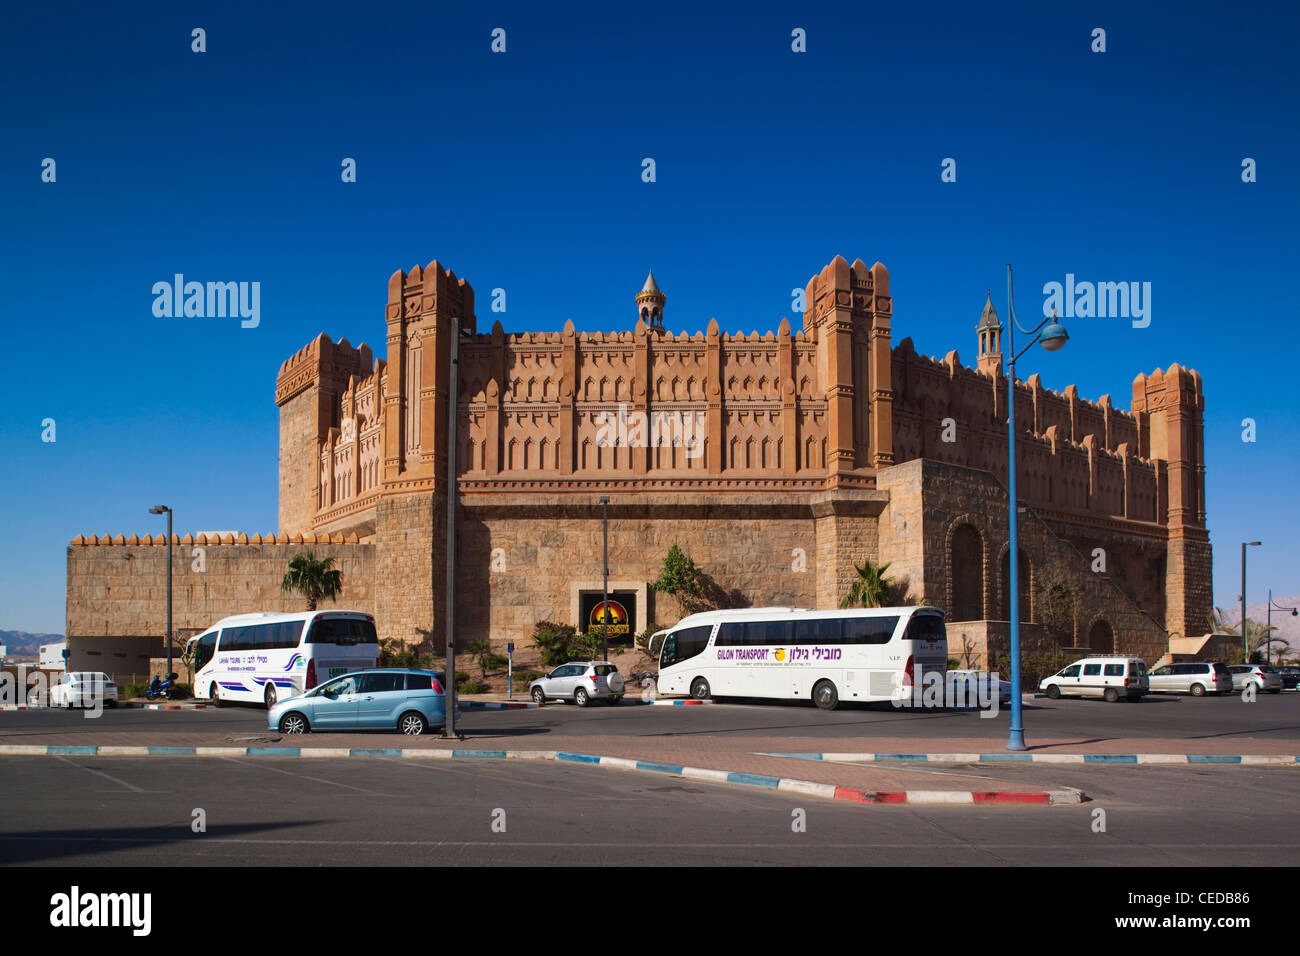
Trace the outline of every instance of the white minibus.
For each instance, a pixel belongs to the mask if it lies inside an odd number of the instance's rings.
[[[218,702],[231,701],[263,702],[269,709],[279,699],[298,695],[338,675],[377,666],[378,642],[374,616],[360,611],[315,611],[295,613],[250,613],[225,618],[187,643],[187,655],[194,665],[194,697]]]
[[[813,700],[822,709],[835,709],[841,701],[883,701],[907,698],[935,673],[942,688],[947,666],[947,639],[942,613],[933,607],[916,606],[824,611],[783,607],[712,611],[690,615],[651,642],[651,651],[659,647],[658,693],[702,699],[727,696],[757,698]]]

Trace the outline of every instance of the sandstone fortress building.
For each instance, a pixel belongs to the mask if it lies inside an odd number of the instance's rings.
[[[980,663],[1005,645],[1008,611],[1006,395],[1000,321],[990,301],[978,321],[976,367],[965,367],[954,350],[938,361],[893,338],[894,306],[887,269],[837,257],[807,282],[805,311],[796,329],[784,318],[774,331],[728,334],[713,320],[703,332],[672,333],[666,322],[667,297],[649,276],[621,332],[508,333],[499,322],[480,332],[471,285],[437,263],[393,273],[388,282],[386,358],[322,334],[282,363],[275,383],[280,422],[279,527],[274,533],[176,540],[175,622],[181,638],[230,613],[298,607],[278,590],[289,557],[304,550],[334,557],[345,578],[341,605],[374,611],[383,637],[443,643],[447,561],[455,567],[458,642],[487,637],[527,649],[535,621],[583,624],[584,602],[601,590],[602,495],[609,495],[610,589],[631,613],[634,629],[676,621],[676,602],[649,589],[671,544],[680,544],[732,604],[834,607],[854,580],[856,563],[884,561],[908,599],[937,605],[950,621],[950,653]],[[1016,386],[1021,495],[1021,603],[1028,647],[1135,651],[1153,662],[1167,651],[1169,637],[1203,633],[1211,609],[1211,549],[1205,522],[1202,382],[1197,372],[1175,365],[1133,379],[1130,410],[1044,387],[1036,374]],[[67,631],[71,639],[160,635],[166,550],[162,536],[78,536],[68,549]],[[601,422],[619,416],[695,416],[702,445],[601,442]],[[447,453],[450,428],[456,429],[457,553],[446,549]],[[450,395],[453,317],[461,327],[457,395]],[[203,571],[192,570],[194,548],[203,548]]]

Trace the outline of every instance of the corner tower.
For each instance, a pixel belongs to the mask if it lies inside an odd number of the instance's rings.
[[[663,315],[666,297],[658,288],[651,270],[642,289],[636,296],[639,317],[649,328],[663,330]]]
[[[986,303],[976,330],[979,344],[977,366],[979,372],[1000,378],[1002,366],[1001,341],[1002,327],[997,314],[991,302],[991,290],[986,290]]]

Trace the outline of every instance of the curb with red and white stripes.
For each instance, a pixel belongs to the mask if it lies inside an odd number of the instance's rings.
[[[382,757],[455,760],[462,759],[548,760],[621,770],[654,773],[689,779],[847,801],[860,804],[954,805],[1025,804],[1080,804],[1083,799],[1082,791],[1067,789],[1030,792],[1006,791],[942,791],[924,790],[870,791],[790,778],[694,767],[628,758],[557,751],[440,750],[388,748],[349,748],[154,746],[0,745],[0,756],[108,756],[131,757],[154,756],[285,757],[313,758]]]
[[[180,704],[152,704],[140,702],[118,702],[115,707],[119,709],[174,710],[190,710],[207,709],[213,705],[200,703]],[[26,711],[62,709],[58,707],[52,708],[48,705],[25,705],[0,705],[0,711]]]

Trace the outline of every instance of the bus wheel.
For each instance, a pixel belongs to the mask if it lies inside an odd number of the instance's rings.
[[[210,685],[209,692],[209,698],[213,701],[215,705],[220,706],[222,702],[219,695],[219,689],[217,684],[214,682]]]
[[[275,686],[272,682],[268,681],[266,685],[264,697],[267,709],[269,710],[275,706],[277,699],[277,694]]]
[[[834,684],[828,680],[823,680],[814,687],[813,698],[819,708],[826,710],[835,710],[839,704],[838,694]]]
[[[706,679],[701,677],[696,679],[691,686],[691,698],[699,700],[710,699],[710,687]]]

